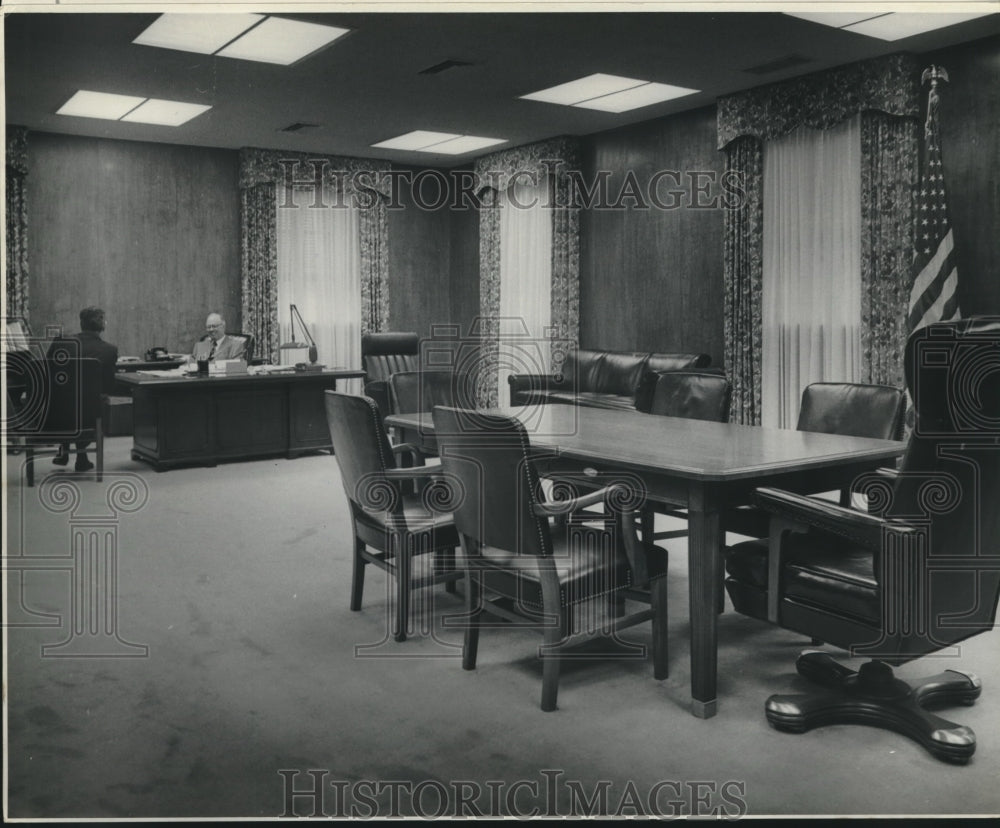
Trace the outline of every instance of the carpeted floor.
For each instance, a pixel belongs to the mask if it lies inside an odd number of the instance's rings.
[[[350,537],[345,500],[334,458],[322,455],[156,472],[129,459],[130,438],[110,439],[104,483],[59,472],[31,490],[22,486],[19,454],[7,457],[7,556],[68,556],[74,538],[96,533],[117,543],[117,633],[98,641],[98,656],[66,658],[43,650],[72,636],[71,608],[107,604],[70,593],[71,574],[59,560],[42,569],[7,560],[7,806],[9,818],[271,818],[292,813],[360,816],[596,813],[677,815],[997,814],[1000,810],[1000,635],[995,631],[964,643],[958,656],[922,659],[897,671],[911,679],[953,666],[980,674],[985,694],[975,706],[942,712],[975,729],[980,747],[964,768],[943,764],[900,735],[877,729],[835,726],[796,736],[771,730],[762,713],[767,695],[805,686],[794,674],[794,659],[808,641],[728,611],[719,619],[719,715],[706,721],[688,714],[689,682],[685,540],[663,542],[671,550],[671,675],[658,684],[646,661],[597,659],[599,641],[564,667],[557,712],[540,712],[541,667],[533,654],[541,638],[527,631],[500,629],[483,633],[476,672],[460,669],[458,630],[441,628],[440,617],[461,607],[461,598],[438,589],[415,612],[430,630],[400,645],[387,638],[386,578],[370,567],[363,612],[348,611]],[[131,653],[126,644],[147,646],[146,657],[109,657]],[[648,644],[648,629],[640,626],[624,636]],[[290,782],[295,791],[319,790],[319,796],[285,797]],[[38,464],[43,477],[54,469],[45,457]],[[93,623],[113,628],[115,619],[99,616]]]

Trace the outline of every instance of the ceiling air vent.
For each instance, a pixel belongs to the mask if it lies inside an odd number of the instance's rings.
[[[813,59],[797,54],[790,54],[771,61],[747,68],[743,72],[761,75],[772,73],[792,68],[813,62]]]
[[[278,130],[279,132],[288,133],[296,133],[304,130],[318,128],[320,124],[300,122],[295,122]]]
[[[436,75],[451,69],[473,65],[472,62],[460,60],[449,59],[426,68],[420,71],[419,74],[428,75]]]

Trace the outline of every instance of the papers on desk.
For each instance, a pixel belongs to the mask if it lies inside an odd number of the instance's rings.
[[[162,378],[175,378],[187,375],[190,371],[186,370],[186,366],[182,366],[174,369],[154,370],[141,370],[134,372],[140,375],[157,377]]]

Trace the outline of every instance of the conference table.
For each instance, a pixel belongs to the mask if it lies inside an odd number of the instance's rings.
[[[215,465],[218,461],[243,459],[279,454],[294,458],[306,452],[332,449],[325,413],[324,391],[335,390],[338,380],[365,377],[363,370],[335,368],[312,371],[273,371],[238,374],[197,375],[173,371],[118,373],[115,379],[131,389],[133,405],[133,459],[149,462],[158,471],[182,465]]]
[[[905,450],[902,442],[712,422],[560,404],[490,409],[489,413],[516,417],[526,426],[541,475],[553,471],[576,473],[600,486],[619,481],[645,489],[646,498],[666,504],[686,507],[688,514],[688,561],[692,714],[706,719],[717,713],[717,615],[722,597],[724,530],[720,521],[725,509],[751,503],[756,487],[771,486],[806,494],[833,491],[849,485],[858,475],[892,463]],[[411,440],[433,439],[434,427],[430,412],[387,416],[385,425],[407,430]]]

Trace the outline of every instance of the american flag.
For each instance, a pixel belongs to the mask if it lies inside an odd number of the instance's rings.
[[[913,270],[915,275],[911,290],[907,323],[910,332],[934,322],[960,318],[957,294],[958,275],[954,259],[952,228],[948,217],[937,113],[938,101],[937,87],[940,80],[948,81],[947,73],[942,68],[933,66],[923,72],[923,80],[931,79],[925,132],[925,159],[916,200],[915,252]]]

